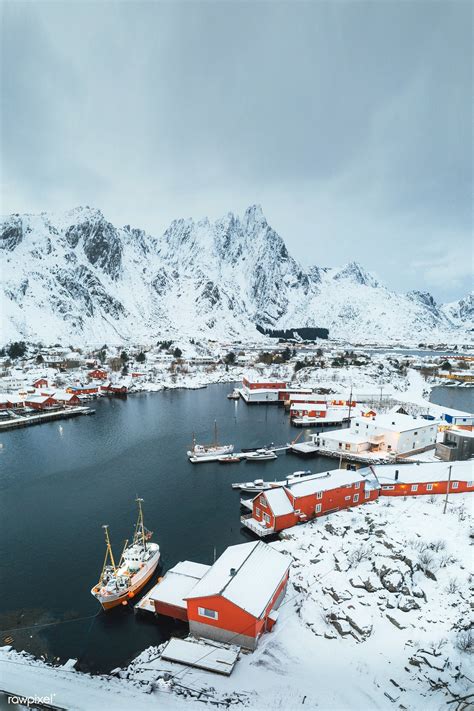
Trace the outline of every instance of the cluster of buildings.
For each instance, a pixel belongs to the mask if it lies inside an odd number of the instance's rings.
[[[242,516],[241,523],[259,537],[269,536],[296,525],[333,512],[361,505],[377,499],[381,496],[409,496],[474,492],[474,472],[471,462],[458,462],[449,466],[442,462],[432,463],[373,466],[355,471],[338,469],[306,477],[296,483],[270,489],[259,494],[252,500],[252,513]]]

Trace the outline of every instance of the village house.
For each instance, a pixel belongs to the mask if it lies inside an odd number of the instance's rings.
[[[350,428],[328,432],[323,435],[312,435],[313,441],[323,449],[336,452],[357,454],[363,452],[383,452],[401,456],[423,451],[435,447],[438,428],[435,422],[400,414],[382,414],[371,417],[358,417],[353,419],[350,424]]]
[[[268,490],[256,496],[252,503],[252,514],[243,516],[240,522],[259,536],[266,536],[307,521],[318,516],[365,503],[377,499],[379,486],[372,472],[368,470],[363,474],[358,471],[343,469],[337,469],[325,473],[306,477],[302,480],[286,486]]]
[[[444,461],[468,460],[474,457],[474,432],[462,429],[446,429],[443,434],[443,438],[442,442],[437,442],[435,455],[439,458]]]
[[[64,406],[77,406],[81,404],[80,398],[77,394],[68,392],[65,390],[56,390],[53,396],[56,402]]]
[[[40,377],[35,380],[32,384],[32,386],[36,389],[48,388],[48,381],[45,377]]]
[[[278,618],[278,609],[285,595],[291,562],[290,558],[261,541],[232,545],[210,566],[186,561],[179,563],[171,569],[137,606],[135,610],[150,610],[188,622],[190,632],[194,637],[235,644],[251,650],[255,649],[262,634],[272,629]]]
[[[107,371],[97,368],[92,370],[87,373],[87,376],[89,380],[105,380],[109,377]]]
[[[456,462],[449,464],[442,462],[428,463],[420,463],[396,465],[384,465],[371,467],[381,485],[380,496],[410,496],[441,494],[446,494],[451,470],[451,479],[449,483],[449,493],[474,492],[474,474],[472,462]]]
[[[52,396],[46,395],[35,395],[31,396],[27,396],[24,402],[25,406],[37,410],[46,410],[57,407],[58,403]]]

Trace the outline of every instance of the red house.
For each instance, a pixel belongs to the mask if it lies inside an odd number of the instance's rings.
[[[52,408],[57,406],[57,401],[53,397],[49,396],[34,395],[26,398],[25,401],[25,406],[38,410],[44,410]]]
[[[74,394],[78,396],[82,395],[86,395],[97,394],[99,389],[97,385],[90,384],[85,386],[81,385],[73,386],[66,388],[66,392]]]
[[[37,389],[48,387],[48,381],[46,378],[42,377],[40,378],[39,378],[33,382],[33,387]]]
[[[107,372],[104,370],[99,369],[95,369],[90,371],[89,371],[87,375],[90,380],[106,380],[108,376]]]
[[[298,516],[295,511],[288,495],[283,487],[278,487],[264,492],[255,497],[253,504],[253,518],[261,524],[264,528],[273,531],[279,531],[294,526],[298,521]]]
[[[182,561],[169,570],[160,581],[150,592],[148,596],[151,603],[156,613],[184,621],[188,621],[187,605],[186,596],[192,592],[192,590],[203,576],[208,572],[210,566],[189,561]]]
[[[256,390],[260,389],[267,390],[269,389],[282,390],[287,388],[287,382],[265,381],[252,381],[244,376],[242,382],[245,387],[251,390]]]
[[[448,463],[444,462],[377,466],[372,468],[381,486],[380,496],[414,496],[423,495],[446,494],[449,481],[449,493],[474,492],[474,472],[471,460]]]
[[[290,407],[290,418],[295,418],[306,417],[325,418],[327,413],[327,408],[325,404],[317,404],[305,403],[299,402],[301,403],[292,403]]]
[[[254,650],[261,635],[266,631],[270,631],[278,618],[278,608],[285,594],[291,562],[289,558],[261,541],[249,543],[230,546],[210,568],[186,598],[190,632],[194,635],[224,642],[229,642]]]
[[[252,514],[241,518],[241,523],[260,536],[266,536],[322,515],[368,502],[378,498],[380,485],[372,472],[367,471],[365,476],[356,471],[338,469],[326,473],[306,477],[292,484],[264,492],[253,499]],[[284,502],[283,495],[287,498],[288,504]]]

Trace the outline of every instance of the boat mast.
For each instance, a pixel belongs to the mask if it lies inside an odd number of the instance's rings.
[[[139,511],[139,515],[137,524],[137,528],[139,523],[141,524],[142,543],[143,543],[144,550],[146,550],[146,542],[144,524],[142,506],[141,508],[141,503],[144,502],[142,498],[136,497],[136,501],[138,504]]]
[[[108,525],[103,525],[103,527],[105,534],[106,544],[107,548],[107,552],[110,557],[110,558],[114,572],[115,573],[117,572],[110,541],[108,530]]]
[[[218,442],[217,427],[217,420],[215,420],[214,425],[214,443],[216,447],[218,446]]]

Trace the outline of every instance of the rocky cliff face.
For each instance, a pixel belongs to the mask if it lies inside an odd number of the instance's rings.
[[[389,291],[355,261],[337,270],[315,266],[305,269],[291,256],[282,238],[270,227],[259,206],[250,206],[241,218],[230,213],[213,223],[208,220],[175,220],[159,239],[138,229],[114,227],[99,210],[82,207],[60,214],[12,215],[2,219],[0,232],[1,278],[4,295],[2,341],[22,338],[39,342],[92,343],[131,341],[152,341],[165,336],[198,336],[218,338],[258,337],[255,324],[271,327],[319,326],[329,328],[331,337],[340,337],[355,341],[416,340],[422,336],[435,340],[463,339],[466,332],[466,324],[473,311],[472,295],[454,305],[438,306],[431,295],[415,291],[405,296]]]

